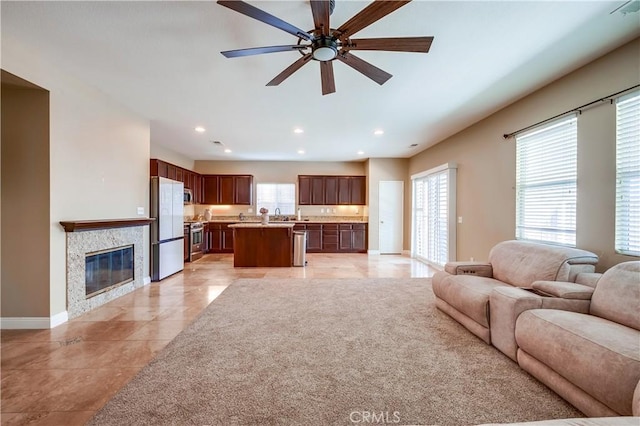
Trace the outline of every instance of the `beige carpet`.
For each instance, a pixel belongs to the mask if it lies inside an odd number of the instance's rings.
[[[227,288],[194,322],[179,335],[93,418],[91,425],[345,425],[378,423],[433,425],[465,425],[492,422],[523,421],[582,416],[579,412],[522,370],[512,361],[478,339],[436,308],[429,279],[239,279]]]

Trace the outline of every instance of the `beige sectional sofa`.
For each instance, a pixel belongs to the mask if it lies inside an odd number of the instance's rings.
[[[517,361],[521,367],[560,395],[588,416],[593,417],[640,415],[640,261],[620,263],[605,272],[596,284],[587,313],[582,313],[551,309],[533,309],[522,312],[517,318],[515,329],[515,338],[517,345]]]
[[[491,249],[487,263],[473,262],[454,262],[445,264],[445,270],[435,274],[432,281],[437,307],[452,317],[487,343],[491,343],[490,297],[495,288],[525,288],[530,289],[535,281],[551,281],[574,282],[580,273],[593,273],[599,257],[593,253],[584,250],[522,241],[506,241],[498,244]],[[585,311],[588,305],[584,303],[568,302],[573,307]],[[515,318],[512,318],[510,328],[506,333],[510,333],[512,342]],[[515,358],[515,347],[511,358]]]
[[[447,264],[444,272],[438,272],[432,280],[437,306],[486,342],[490,343],[515,361],[524,369],[592,419],[568,419],[538,423],[577,425],[640,424],[640,261],[620,263],[602,274],[593,273],[598,256],[583,250],[516,241],[505,241],[492,249],[487,263],[456,262]]]

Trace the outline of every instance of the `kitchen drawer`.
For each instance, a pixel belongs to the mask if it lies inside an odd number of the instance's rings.
[[[337,244],[338,242],[338,235],[336,231],[336,234],[329,234],[323,233],[323,244]]]

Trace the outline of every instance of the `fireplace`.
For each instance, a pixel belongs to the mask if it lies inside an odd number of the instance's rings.
[[[67,310],[69,319],[74,318],[145,285],[150,282],[150,277],[144,273],[144,246],[148,245],[148,239],[146,243],[143,228],[153,220],[148,218],[88,221],[60,222],[66,231],[67,247],[66,257],[67,261]]]
[[[128,245],[128,246],[92,252],[85,255],[85,292],[87,299],[118,286],[134,281],[134,245]]]

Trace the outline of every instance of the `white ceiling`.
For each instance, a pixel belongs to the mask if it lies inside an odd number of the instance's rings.
[[[266,83],[301,56],[298,52],[285,52],[229,59],[218,53],[224,50],[297,43],[294,36],[209,1],[152,2],[140,1],[116,2],[1,2],[2,43],[18,43],[27,50],[115,98],[130,109],[151,120],[151,143],[168,147],[192,159],[341,161],[359,160],[368,157],[410,157],[544,85],[640,35],[640,14],[609,13],[626,1],[423,1],[415,0],[356,34],[354,38],[372,37],[435,36],[429,54],[361,51],[353,53],[394,76],[382,87],[337,60],[334,66],[337,93],[321,96],[319,63],[310,62],[277,87],[265,87]],[[312,30],[313,22],[308,0],[254,1],[250,3],[300,28]],[[370,2],[338,0],[330,23],[335,29],[366,6]],[[233,152],[227,155],[213,141],[220,141]],[[201,135],[193,130],[198,125],[207,128]],[[383,136],[374,136],[374,129],[385,129]],[[304,134],[293,134],[294,127],[304,128]]]

